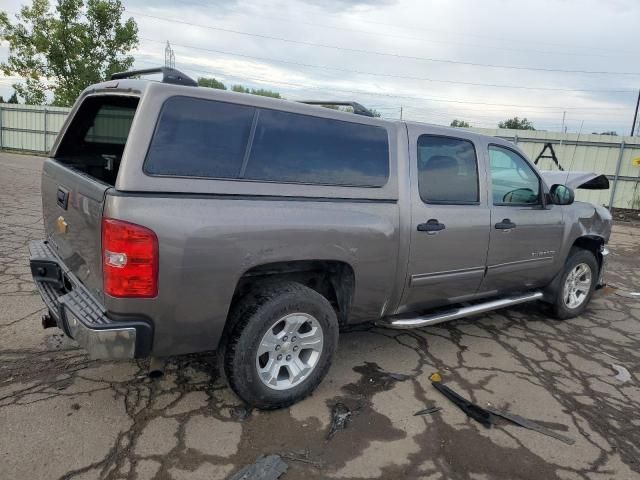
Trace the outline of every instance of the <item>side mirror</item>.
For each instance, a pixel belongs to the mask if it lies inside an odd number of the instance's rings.
[[[574,202],[575,198],[573,190],[566,186],[561,184],[553,184],[550,189],[550,197],[553,204],[560,205],[569,205]]]

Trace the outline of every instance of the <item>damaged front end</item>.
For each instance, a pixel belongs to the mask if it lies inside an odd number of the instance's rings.
[[[612,226],[612,216],[608,209],[603,206],[585,202],[577,201],[564,208],[564,221],[566,225],[570,226],[567,231],[566,245],[576,245],[594,252],[599,262],[599,273],[596,288],[602,288],[605,284],[605,277],[607,258],[609,252],[606,246],[610,238]],[[548,185],[561,184],[573,189],[598,190],[604,190],[609,188],[609,181],[606,175],[588,172],[542,171],[542,177]]]

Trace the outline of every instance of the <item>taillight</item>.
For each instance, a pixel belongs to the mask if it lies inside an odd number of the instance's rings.
[[[157,296],[158,288],[158,242],[155,233],[149,229],[132,223],[106,218],[102,218],[102,258],[104,289],[105,293],[113,297],[128,297],[148,298]]]

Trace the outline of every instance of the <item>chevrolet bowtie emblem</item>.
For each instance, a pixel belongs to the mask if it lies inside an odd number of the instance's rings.
[[[58,231],[60,234],[64,234],[67,232],[68,228],[68,224],[65,220],[63,216],[59,216],[57,220],[57,227]]]

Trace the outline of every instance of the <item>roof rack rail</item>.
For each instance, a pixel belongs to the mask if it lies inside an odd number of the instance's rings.
[[[165,83],[188,86],[198,86],[197,82],[190,77],[176,69],[165,67],[156,67],[158,68],[153,68],[137,70],[115,73],[111,75],[111,80],[123,79],[141,75],[158,73],[162,73],[162,82]]]
[[[307,100],[305,101],[299,101],[299,103],[314,105],[328,105],[345,106],[349,106],[353,108],[353,113],[360,115],[371,117],[374,117],[374,113],[362,105],[356,102],[346,101],[325,101]]]

